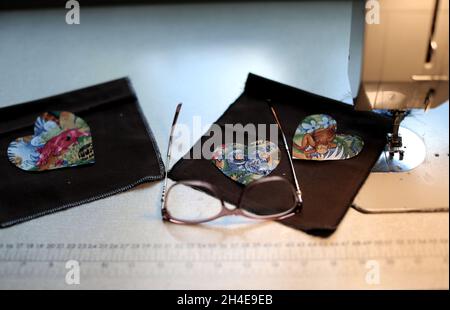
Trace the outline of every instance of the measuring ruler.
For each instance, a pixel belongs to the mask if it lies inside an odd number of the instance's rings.
[[[0,286],[8,286],[8,281],[15,280],[46,279],[52,281],[63,282],[68,271],[66,264],[69,260],[79,262],[81,277],[85,282],[94,279],[152,279],[166,277],[184,278],[194,280],[203,277],[232,277],[236,280],[254,278],[269,279],[278,278],[287,283],[291,282],[301,284],[303,280],[311,282],[329,279],[358,281],[364,284],[365,274],[376,265],[388,283],[415,276],[418,281],[434,283],[439,287],[448,285],[448,274],[449,268],[448,257],[449,249],[448,238],[442,239],[359,240],[332,242],[328,241],[248,243],[244,242],[230,243],[14,243],[0,244]]]

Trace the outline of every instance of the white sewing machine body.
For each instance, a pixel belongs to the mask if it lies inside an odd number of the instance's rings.
[[[371,175],[355,201],[356,205],[368,211],[395,210],[423,210],[448,209],[448,160],[448,101],[449,47],[448,40],[449,18],[449,0],[410,1],[404,0],[391,1],[387,0],[379,0],[362,2],[354,2],[349,69],[349,74],[353,93],[358,95],[354,101],[356,110],[374,110],[391,115],[393,123],[392,131],[387,137],[386,149],[373,169],[374,172],[385,172]],[[380,198],[375,199],[373,193],[377,193]],[[364,23],[363,31],[357,29]],[[369,14],[378,14],[371,19]],[[430,109],[437,109],[432,114]]]

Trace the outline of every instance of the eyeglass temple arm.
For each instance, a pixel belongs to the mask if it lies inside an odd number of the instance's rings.
[[[168,172],[170,165],[171,156],[172,148],[173,134],[176,123],[181,109],[182,103],[179,103],[176,108],[176,109],[170,132],[170,133],[167,150],[166,163],[165,175],[162,192],[161,201],[161,207],[163,210],[165,201],[166,195],[166,191],[168,180]]]
[[[297,198],[298,198],[300,203],[302,203],[302,195],[297,177],[294,167],[292,159],[290,153],[286,137],[276,112],[272,105],[272,103],[270,99],[265,100],[268,104],[279,128],[282,136],[284,147],[286,151],[289,162],[293,176],[296,189]]]

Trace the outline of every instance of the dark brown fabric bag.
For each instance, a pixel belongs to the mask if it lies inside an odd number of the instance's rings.
[[[271,99],[279,117],[291,148],[293,135],[301,120],[309,115],[322,113],[330,115],[337,120],[338,132],[357,135],[363,139],[365,143],[364,147],[360,154],[353,158],[345,160],[320,162],[293,160],[303,194],[304,205],[301,213],[282,221],[286,225],[312,233],[328,234],[334,231],[350,206],[354,198],[363,184],[386,144],[386,135],[390,127],[390,120],[376,113],[355,111],[353,106],[287,86],[255,75],[250,74],[248,78],[244,92],[225,112],[215,123],[224,128],[225,124],[271,124],[275,122],[265,99]],[[223,196],[224,200],[235,205],[244,187],[224,175],[207,159],[182,159],[174,165],[169,174],[170,178],[178,181],[190,179],[206,181],[211,183],[218,187]],[[285,177],[293,181],[288,162],[281,138],[279,138],[279,147],[281,151],[281,162],[271,174]],[[196,143],[202,145],[210,136],[204,136]],[[191,157],[195,146],[190,151]]]
[[[157,145],[141,111],[137,99],[127,77],[102,84],[27,103],[1,108],[0,115],[0,227],[6,227],[41,216],[109,196],[130,189],[139,184],[161,179],[164,174],[164,168]],[[29,172],[21,170],[8,161],[7,149],[10,142],[19,137],[31,135],[36,118],[46,111],[69,111],[84,119],[90,127],[93,139],[95,163],[90,165],[40,172]]]

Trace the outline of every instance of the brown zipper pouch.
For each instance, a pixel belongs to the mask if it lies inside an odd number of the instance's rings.
[[[164,168],[154,136],[143,115],[136,96],[127,77],[117,80],[22,104],[0,108],[0,227],[6,227],[38,217],[116,194],[130,189],[139,184],[161,179],[164,174]],[[54,131],[57,126],[59,131]]]

